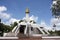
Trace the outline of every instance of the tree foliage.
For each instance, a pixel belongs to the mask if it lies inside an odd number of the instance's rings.
[[[15,21],[12,25],[11,23],[11,27],[12,29],[19,24],[17,22],[16,23]]]
[[[0,36],[3,36],[4,31],[6,33],[11,31],[11,27],[8,25],[6,25],[2,23],[0,23]]]
[[[1,20],[0,18],[0,22],[1,24]]]
[[[30,23],[33,22],[34,24],[37,23],[33,20],[31,20]]]
[[[20,20],[19,23],[23,22],[25,20]]]
[[[60,29],[59,31],[55,30],[54,32],[52,31],[47,31],[49,32],[51,36],[60,36]]]
[[[55,0],[57,1],[56,2],[55,4],[52,4],[52,15],[54,15],[56,17],[60,16],[60,1]]]

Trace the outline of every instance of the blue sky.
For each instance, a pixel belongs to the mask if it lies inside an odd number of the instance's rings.
[[[25,15],[25,9],[28,8],[29,8],[30,12],[30,16],[33,15],[38,17],[38,21],[36,22],[40,23],[42,19],[43,20],[49,25],[50,23],[50,19],[51,21],[52,15],[51,8],[52,0],[0,0],[0,6],[5,6],[7,9],[7,11],[4,11],[12,16],[11,17],[18,19],[22,19]]]

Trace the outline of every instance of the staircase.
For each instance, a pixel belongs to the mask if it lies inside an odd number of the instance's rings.
[[[27,37],[27,36],[21,33],[17,33],[19,34],[17,35],[19,38],[23,38]]]
[[[27,36],[21,33],[18,34],[19,39],[17,40],[42,40],[42,37],[36,36],[38,37],[28,36]]]
[[[27,37],[23,38],[19,38],[19,40],[42,40],[42,38],[40,37]]]
[[[16,34],[11,32],[7,33],[4,33],[4,37],[16,37]]]

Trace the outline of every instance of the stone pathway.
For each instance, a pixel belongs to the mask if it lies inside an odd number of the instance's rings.
[[[56,39],[58,38],[53,38],[47,39],[49,38],[45,38],[41,40],[60,40],[60,38]]]
[[[42,38],[40,37],[28,37],[24,38],[20,38],[19,40],[42,40]]]
[[[22,37],[18,38],[16,37],[10,38],[12,37],[7,37],[3,38],[5,37],[0,37],[0,40],[60,40],[60,37],[55,37],[57,38],[53,37]]]

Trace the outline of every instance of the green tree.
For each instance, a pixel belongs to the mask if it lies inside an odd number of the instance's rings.
[[[52,4],[52,15],[56,17],[56,18],[60,16],[60,1],[58,0],[56,0],[56,4]]]
[[[14,22],[14,27],[18,25],[18,23],[16,22]]]
[[[11,27],[8,25],[6,25],[2,23],[0,23],[0,36],[3,36],[3,33],[6,32],[10,32],[11,31]]]
[[[30,23],[33,22],[34,24],[37,23],[33,20],[31,20]]]
[[[25,20],[20,20],[19,23],[23,22]]]
[[[16,23],[15,21],[12,25],[11,23],[11,27],[12,29],[19,24],[17,22]]]
[[[1,20],[0,18],[0,22],[1,24]]]

